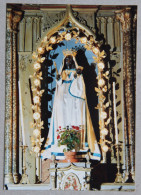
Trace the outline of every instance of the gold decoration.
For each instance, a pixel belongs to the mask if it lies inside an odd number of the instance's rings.
[[[67,55],[71,55],[75,57],[77,53],[77,51],[71,50],[66,49],[68,50],[63,50],[63,54],[66,58]]]

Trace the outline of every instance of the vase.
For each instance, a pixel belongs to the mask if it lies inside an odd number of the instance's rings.
[[[76,157],[77,152],[73,152],[69,151],[68,152],[64,152],[65,158],[66,159],[62,162],[79,162],[79,158],[78,160]]]

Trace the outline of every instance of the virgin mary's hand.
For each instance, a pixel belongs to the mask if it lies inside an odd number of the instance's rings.
[[[76,73],[79,74],[83,73],[82,72],[82,70],[80,69],[76,69]]]
[[[63,71],[62,76],[62,80],[66,80],[67,75],[65,71]]]

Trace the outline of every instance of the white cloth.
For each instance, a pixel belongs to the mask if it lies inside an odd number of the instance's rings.
[[[81,134],[80,151],[78,152],[78,156],[82,154],[82,153],[85,154],[88,150],[88,144],[86,138],[89,136],[86,136],[87,126],[87,107],[85,91],[85,86],[84,82],[83,77],[82,75],[77,75],[76,79],[74,76],[75,72],[73,69],[67,76],[65,80],[62,80],[62,78],[58,81],[57,81],[55,94],[54,98],[54,102],[52,115],[51,120],[48,137],[49,139],[46,148],[42,154],[43,159],[47,158],[51,158],[51,155],[55,155],[57,160],[58,159],[65,159],[64,155],[63,150],[67,146],[62,146],[58,147],[59,133],[59,132],[62,128],[66,128],[67,126],[81,129],[82,135]],[[96,140],[95,140],[93,144],[95,145],[95,157],[93,154],[92,157],[93,159],[100,160],[100,152]]]

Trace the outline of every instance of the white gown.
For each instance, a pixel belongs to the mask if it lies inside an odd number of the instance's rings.
[[[60,136],[59,131],[62,129],[67,127],[67,126],[75,128],[76,130],[80,130],[81,133],[79,151],[77,157],[81,157],[86,154],[89,148],[91,153],[91,158],[96,160],[100,160],[100,151],[97,143],[92,125],[92,123],[89,123],[90,117],[87,105],[86,97],[85,92],[85,86],[84,82],[83,77],[82,75],[77,75],[77,78],[74,78],[75,70],[73,69],[72,71],[68,70],[70,71],[68,75],[65,80],[62,80],[62,78],[58,81],[57,81],[55,94],[54,98],[54,102],[52,115],[51,120],[49,131],[48,138],[49,139],[45,149],[42,153],[41,157],[43,159],[47,158],[51,158],[51,155],[55,155],[57,160],[58,159],[62,160],[65,159],[63,149],[67,147],[62,145],[58,148],[58,141]],[[92,152],[90,146],[88,145],[93,145],[92,149],[93,151]],[[90,129],[92,130],[88,130],[88,128]]]

